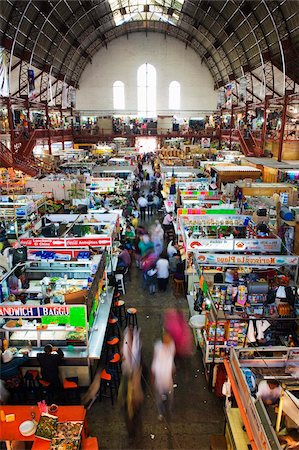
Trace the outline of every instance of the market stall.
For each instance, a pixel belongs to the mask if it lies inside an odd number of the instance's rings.
[[[250,348],[238,349],[233,349],[230,353],[229,360],[224,361],[225,366],[232,388],[232,392],[236,400],[251,446],[255,450],[263,449],[268,450],[282,449],[281,442],[286,442],[286,438],[291,432],[292,427],[296,429],[299,424],[298,398],[291,393],[298,393],[298,378],[291,373],[290,368],[298,366],[299,362],[298,356],[299,352],[299,348],[273,347],[271,348],[259,348],[259,352],[252,352]],[[279,407],[275,409],[271,406],[266,405],[261,398],[255,398],[252,394],[252,386],[250,386],[244,371],[249,368],[254,371],[262,382],[273,379],[281,386],[281,391]],[[282,430],[277,426],[283,414],[285,424],[289,424],[291,418],[293,425],[288,427],[285,425],[284,433],[278,433]],[[234,436],[230,433],[230,441],[235,449],[235,443]]]
[[[50,198],[61,201],[62,200],[69,200],[73,198],[80,192],[84,192],[85,187],[85,183],[80,183],[76,177],[71,177],[66,175],[60,174],[53,174],[47,176],[43,178],[31,178],[26,181],[26,189],[33,193],[38,194],[43,194]]]
[[[45,196],[37,194],[27,195],[15,195],[11,196],[3,195],[0,196],[0,218],[6,229],[7,237],[11,239],[18,237],[19,233],[24,231],[34,223],[32,219],[34,214],[36,219],[41,208],[45,206],[47,200]]]
[[[258,169],[251,166],[243,166],[235,165],[221,166],[217,165],[217,166],[211,168],[211,176],[216,178],[217,187],[221,187],[221,183],[230,183],[239,180],[244,179],[248,179],[255,180],[261,178],[261,170]]]
[[[193,267],[197,276],[193,278],[192,290],[189,299],[190,307],[197,298],[198,308],[205,316],[204,327],[196,330],[195,337],[203,351],[203,358],[207,379],[212,380],[214,365],[222,362],[224,358],[228,355],[231,348],[249,345],[283,345],[288,346],[291,338],[296,340],[296,319],[299,305],[288,303],[285,292],[288,292],[288,299],[295,298],[294,280],[298,269],[298,257],[281,255],[274,256],[209,253],[201,253],[196,251],[193,255]],[[287,284],[284,272],[284,267],[288,267],[289,274],[288,289],[279,286]]]
[[[93,368],[93,360],[101,357],[103,342],[114,289],[108,287],[107,273],[111,261],[105,252],[84,261],[56,261],[46,260],[22,263],[18,265],[1,280],[1,290],[5,302],[0,304],[1,331],[4,333],[7,344],[17,356],[21,356],[24,350],[29,350],[29,358],[22,370],[26,371],[27,367],[38,367],[37,358],[37,353],[41,353],[45,344],[54,342],[64,351],[64,357],[60,369],[60,375],[62,379],[69,376],[78,376],[81,387],[89,385]],[[9,292],[9,280],[12,275],[20,272],[27,285],[19,288],[14,294],[19,304],[11,304],[7,299]]]

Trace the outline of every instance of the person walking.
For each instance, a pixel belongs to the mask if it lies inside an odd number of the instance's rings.
[[[158,285],[159,291],[161,291],[165,292],[167,288],[169,277],[169,261],[168,261],[166,252],[162,252],[162,253],[158,260],[156,264],[157,276]]]
[[[148,216],[152,216],[153,214],[154,202],[153,193],[150,191],[147,196],[148,206]]]
[[[139,207],[140,213],[140,217],[141,221],[145,221],[146,215],[146,211],[148,204],[148,202],[143,193],[141,193],[140,197],[139,197],[137,202]]]
[[[156,397],[158,411],[159,415],[157,419],[162,420],[164,416],[168,419],[170,418],[173,400],[173,375],[175,371],[174,356],[175,358],[175,344],[169,334],[164,333],[162,339],[155,343],[152,365],[151,367],[152,379]]]

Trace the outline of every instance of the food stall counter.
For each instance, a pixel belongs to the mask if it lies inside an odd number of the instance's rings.
[[[38,406],[33,406],[5,405],[1,405],[1,410],[3,410],[5,415],[11,414],[15,414],[15,420],[11,422],[5,422],[0,428],[0,441],[5,442],[7,450],[11,450],[11,441],[33,441],[32,450],[46,450],[50,449],[51,441],[38,438],[34,435],[28,436],[24,436],[19,432],[19,427],[25,420],[32,420],[32,413],[35,413],[35,421],[38,421],[41,415]],[[71,406],[59,406],[56,414],[59,422],[76,421],[85,422],[86,412],[84,406],[77,406],[73,405]],[[83,433],[83,440],[85,439],[84,432]]]
[[[113,297],[114,288],[108,287],[107,291],[105,296],[101,295],[101,301],[97,310],[96,316],[95,316],[92,330],[89,339],[89,359],[100,359],[108,320],[110,310]]]

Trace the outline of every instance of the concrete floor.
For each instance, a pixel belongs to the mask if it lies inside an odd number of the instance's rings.
[[[194,347],[194,353],[192,357],[176,362],[176,368],[174,396],[174,408],[171,422],[158,422],[158,414],[152,389],[149,383],[142,412],[143,426],[139,437],[133,440],[128,438],[123,416],[118,404],[111,406],[110,399],[104,398],[101,403],[97,400],[88,412],[87,417],[91,435],[98,437],[100,449],[196,449],[205,450],[210,448],[210,434],[223,434],[224,428],[223,400],[217,398],[213,393],[209,392],[203,369],[200,351]],[[154,342],[162,336],[163,311],[170,307],[182,308],[188,320],[188,307],[186,298],[175,298],[170,287],[166,293],[159,293],[152,295],[142,289],[141,272],[134,267],[132,271],[132,281],[127,283],[127,292],[123,298],[126,302],[126,307],[133,306],[138,309],[138,322],[142,331],[144,360],[149,370],[151,363]]]

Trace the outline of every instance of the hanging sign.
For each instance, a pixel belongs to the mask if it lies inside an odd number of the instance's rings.
[[[226,100],[226,105],[227,107],[231,107],[232,106],[233,96],[233,91],[234,85],[233,83],[229,83],[225,88]]]
[[[217,109],[221,109],[225,104],[225,93],[223,89],[219,89],[218,92],[217,105]]]
[[[201,147],[204,148],[210,148],[211,140],[210,138],[201,138]]]
[[[239,80],[239,93],[238,97],[239,103],[245,103],[247,98],[247,80],[246,76],[241,76]]]
[[[29,100],[33,100],[36,96],[35,85],[35,79],[34,70],[32,69],[28,69],[27,73],[28,75],[28,98]]]
[[[52,77],[53,76],[49,75],[48,84],[48,105],[50,106],[54,106],[55,104],[55,102],[53,98],[52,80]]]
[[[66,83],[64,81],[62,88],[62,109],[67,109],[68,107],[68,87]]]
[[[68,90],[67,99],[68,107],[75,108],[76,108],[76,89],[74,87],[70,86],[69,86]]]
[[[4,48],[0,47],[0,97],[8,97],[9,95],[9,86],[8,67],[8,60],[7,55]]]
[[[294,266],[298,265],[299,259],[297,256],[287,256],[283,255],[275,256],[253,255],[238,255],[216,254],[209,254],[199,253],[195,252],[195,258],[198,264],[203,265],[207,264],[219,266],[236,265],[263,265],[267,266],[284,265]]]

